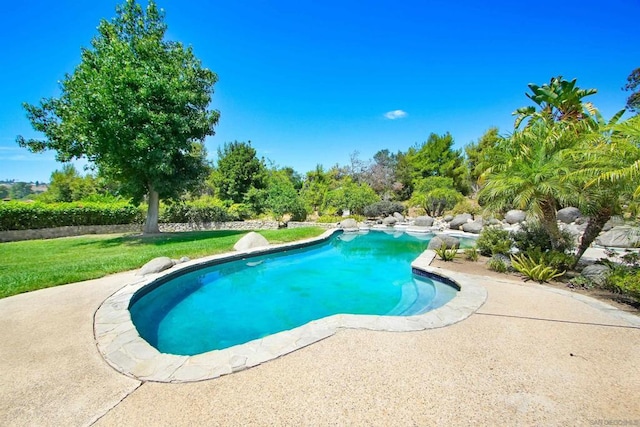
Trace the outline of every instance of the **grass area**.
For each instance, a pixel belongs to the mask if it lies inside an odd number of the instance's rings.
[[[101,277],[113,273],[136,269],[155,257],[164,256],[175,258],[186,256],[192,259],[233,250],[233,246],[247,231],[199,231],[198,232],[170,233],[147,237],[139,235],[101,235],[0,243],[0,298],[34,290]],[[304,228],[258,231],[271,243],[284,243],[320,235],[326,230],[320,228],[310,227]]]

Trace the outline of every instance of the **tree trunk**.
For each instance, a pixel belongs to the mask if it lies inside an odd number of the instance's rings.
[[[156,234],[160,232],[158,224],[159,212],[159,195],[157,191],[155,191],[152,185],[149,185],[148,200],[148,205],[147,216],[143,232],[145,234]]]
[[[585,252],[598,235],[599,235],[607,221],[611,218],[612,212],[610,208],[602,207],[595,214],[590,217],[585,230],[581,238],[580,244],[577,252],[575,261],[571,267],[571,269],[575,269],[579,261]]]
[[[547,201],[543,201],[541,205],[542,215],[541,221],[543,226],[549,234],[551,241],[552,249],[557,250],[561,245],[561,235],[560,230],[558,226],[556,214],[555,203]]]

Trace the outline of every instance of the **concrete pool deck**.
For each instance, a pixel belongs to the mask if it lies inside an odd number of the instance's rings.
[[[104,300],[126,284],[138,280],[132,271],[99,279],[41,290],[0,300],[0,425],[386,425],[626,425],[638,425],[640,416],[640,319],[591,298],[535,284],[457,273],[455,278],[462,286],[468,280],[487,289],[487,303],[463,321],[444,328],[410,332],[394,332],[342,329],[324,340],[242,372],[207,381],[179,384],[146,382],[127,377],[111,368],[98,352],[93,332],[94,315]]]

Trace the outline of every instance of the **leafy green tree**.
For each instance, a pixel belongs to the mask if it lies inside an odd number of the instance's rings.
[[[414,206],[419,206],[425,209],[428,215],[433,216],[441,216],[445,211],[454,207],[456,203],[463,199],[463,195],[454,188],[452,179],[447,177],[434,176],[421,179],[416,183],[415,190],[409,202]]]
[[[588,102],[583,102],[583,98],[597,93],[597,89],[582,89],[576,86],[577,79],[569,81],[564,80],[562,76],[552,77],[549,84],[544,84],[540,86],[530,83],[528,86],[532,93],[524,94],[538,106],[539,110],[534,106],[521,107],[511,114],[516,116],[514,127],[518,128],[525,119],[537,116],[552,121],[577,121],[587,117],[594,112],[592,104]]]
[[[296,221],[302,221],[306,218],[307,212],[303,202],[299,195],[287,170],[273,171],[269,177],[267,191],[266,189],[267,196],[265,204],[268,211],[272,213],[276,220],[282,222],[285,215],[290,214],[292,219]]]
[[[11,198],[16,200],[23,199],[32,194],[31,185],[25,182],[16,182],[10,187],[9,194]]]
[[[333,208],[332,210],[339,212],[349,210],[351,214],[356,214],[363,215],[365,207],[381,200],[371,187],[365,183],[356,183],[348,176],[341,180],[338,187],[329,191],[326,196],[325,204],[325,208]]]
[[[472,189],[475,193],[479,190],[479,186],[478,182],[480,177],[484,171],[483,167],[490,163],[491,150],[494,150],[501,138],[499,135],[499,131],[497,127],[492,127],[476,142],[472,143],[465,147],[466,161],[467,166]]]
[[[307,205],[310,207],[311,211],[321,213],[322,208],[325,204],[327,194],[329,190],[331,179],[328,173],[324,171],[323,165],[318,164],[315,169],[315,170],[307,172],[306,177],[301,192],[301,196]]]
[[[77,171],[73,164],[65,164],[60,172],[57,170],[52,173],[49,187],[47,192],[42,194],[38,199],[42,201],[63,202],[70,202],[84,199],[93,194],[97,194],[96,184],[96,180],[90,175],[83,177]]]
[[[439,135],[431,133],[428,139],[422,145],[410,148],[406,154],[406,160],[410,168],[411,183],[414,188],[417,180],[433,176],[448,177],[452,179],[454,184],[454,188],[465,194],[469,191],[465,178],[466,170],[460,150],[453,150],[452,147],[454,143],[453,137],[448,133],[444,135]]]
[[[223,147],[218,149],[218,156],[217,165],[213,173],[212,179],[215,188],[216,196],[223,200],[227,200],[237,203],[242,203],[251,188],[258,190],[266,188],[266,167],[262,159],[257,158],[255,149],[251,147],[251,142],[240,142],[236,141],[232,143],[225,143]]]
[[[42,100],[39,106],[24,104],[31,125],[46,136],[46,140],[26,140],[19,136],[16,142],[36,153],[49,149],[57,151],[57,159],[65,162],[75,158],[85,157],[96,165],[102,175],[120,183],[122,193],[139,201],[148,196],[148,209],[144,233],[158,233],[159,198],[176,198],[185,190],[196,186],[206,174],[206,154],[203,143],[206,136],[212,135],[220,113],[209,110],[213,86],[217,80],[216,74],[201,65],[190,47],[185,47],[180,43],[165,40],[166,26],[163,12],[150,0],[145,10],[133,0],[128,0],[116,9],[116,17],[110,21],[101,20],[97,35],[91,42],[91,48],[82,50],[82,62],[61,83],[61,97]]]
[[[8,187],[4,185],[0,185],[0,199],[3,199],[9,197],[10,192]]]
[[[626,107],[632,112],[638,113],[640,110],[640,67],[633,70],[627,78],[627,82],[623,88],[623,90],[632,92],[627,99]]]

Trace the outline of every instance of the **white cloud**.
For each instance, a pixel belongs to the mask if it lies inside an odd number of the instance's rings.
[[[406,117],[407,115],[406,111],[400,110],[394,110],[388,112],[384,114],[385,118],[390,119],[388,120],[393,120]]]

